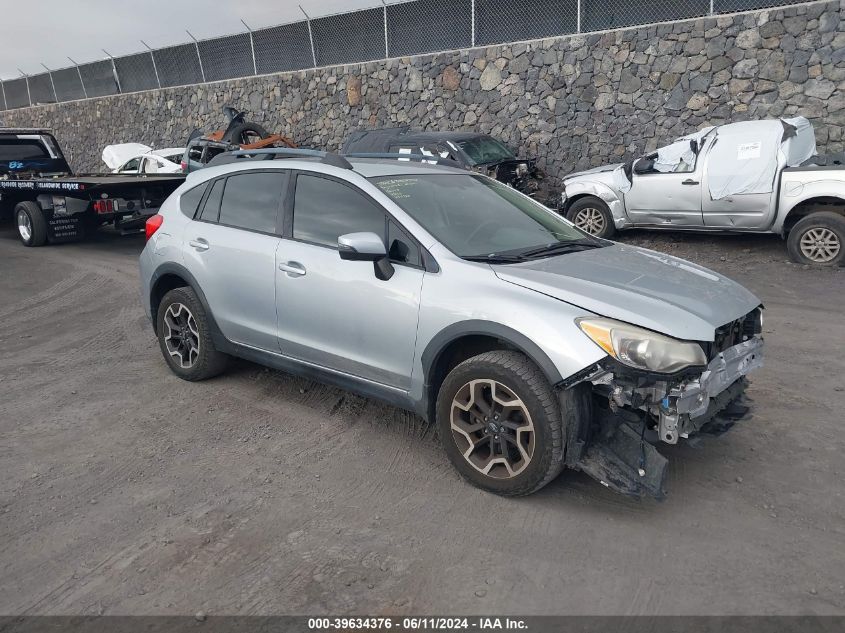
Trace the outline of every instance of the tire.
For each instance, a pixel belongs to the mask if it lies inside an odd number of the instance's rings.
[[[608,239],[614,235],[616,230],[609,208],[605,202],[595,196],[587,196],[574,201],[565,214],[567,218],[582,230],[597,237]]]
[[[32,247],[36,247],[43,246],[47,241],[47,223],[42,210],[36,202],[30,201],[19,202],[15,207],[13,218],[18,235],[21,241],[25,246]]]
[[[160,349],[169,367],[178,377],[188,381],[198,381],[207,379],[217,375],[224,371],[230,357],[216,350],[212,340],[208,317],[194,290],[189,287],[183,287],[172,290],[165,294],[158,308],[156,323]]]
[[[790,231],[787,238],[787,247],[790,258],[796,263],[826,266],[839,266],[845,262],[845,216],[832,212],[817,212],[809,215],[800,220]]]
[[[460,363],[447,375],[438,392],[436,416],[439,433],[445,450],[453,465],[464,478],[477,487],[503,496],[518,496],[533,493],[554,479],[562,471],[564,460],[564,433],[560,408],[554,390],[540,369],[522,353],[502,350],[484,353]],[[494,405],[494,414],[501,405],[495,400],[485,400],[494,389],[498,400],[518,404],[506,413],[504,409],[498,409],[499,418],[489,415],[486,424],[482,418],[482,407],[476,402]],[[510,423],[514,427],[504,427],[502,423]],[[471,451],[471,439],[476,448]],[[504,457],[506,449],[509,457]]]
[[[234,144],[239,145],[247,142],[245,135],[250,134],[257,136],[261,139],[267,138],[269,134],[266,129],[259,125],[254,123],[244,123],[234,127],[228,132],[226,140]]]

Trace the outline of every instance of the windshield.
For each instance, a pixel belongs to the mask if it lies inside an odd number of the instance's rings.
[[[370,180],[429,232],[454,253],[463,258],[489,257],[495,255],[519,255],[523,252],[568,242],[576,243],[591,238],[566,222],[556,214],[504,184],[483,176],[471,174],[427,174],[423,175],[375,177]]]
[[[460,148],[469,158],[473,164],[480,164],[496,162],[504,160],[515,159],[514,155],[507,147],[497,140],[488,136],[481,136],[457,141],[455,142]]]

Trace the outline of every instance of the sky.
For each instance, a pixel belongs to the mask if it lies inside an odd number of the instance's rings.
[[[22,76],[18,69],[30,75],[44,72],[43,64],[52,69],[70,66],[69,56],[80,64],[107,58],[102,48],[115,57],[144,50],[141,39],[154,48],[190,41],[186,29],[199,39],[245,31],[241,18],[253,29],[296,21],[304,18],[299,5],[312,17],[382,5],[380,0],[203,0],[34,0],[30,3],[17,0],[0,0],[3,16],[0,22],[0,79],[10,79]]]

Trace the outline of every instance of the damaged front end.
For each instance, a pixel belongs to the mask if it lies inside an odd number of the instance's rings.
[[[533,198],[542,204],[551,208],[556,209],[560,206],[561,202],[560,192],[553,190],[550,180],[544,172],[536,166],[536,161],[532,159],[508,159],[478,166],[477,170]]]
[[[651,496],[661,500],[665,495],[665,474],[668,461],[655,447],[661,443],[676,444],[681,439],[688,440],[699,434],[720,434],[749,412],[742,400],[748,383],[746,375],[763,364],[760,309],[717,330],[714,342],[701,344],[709,361],[705,367],[689,368],[671,375],[651,373],[632,368],[610,357],[570,378],[560,398],[569,400],[562,405],[572,407],[573,397],[582,413],[569,422],[565,459],[567,466],[583,471],[615,491],[636,497]]]

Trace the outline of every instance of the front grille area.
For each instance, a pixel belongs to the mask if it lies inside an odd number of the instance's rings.
[[[708,360],[712,360],[717,355],[725,350],[746,340],[757,334],[761,333],[762,329],[762,308],[756,308],[739,319],[728,323],[716,329],[714,341],[709,344],[708,356]]]

